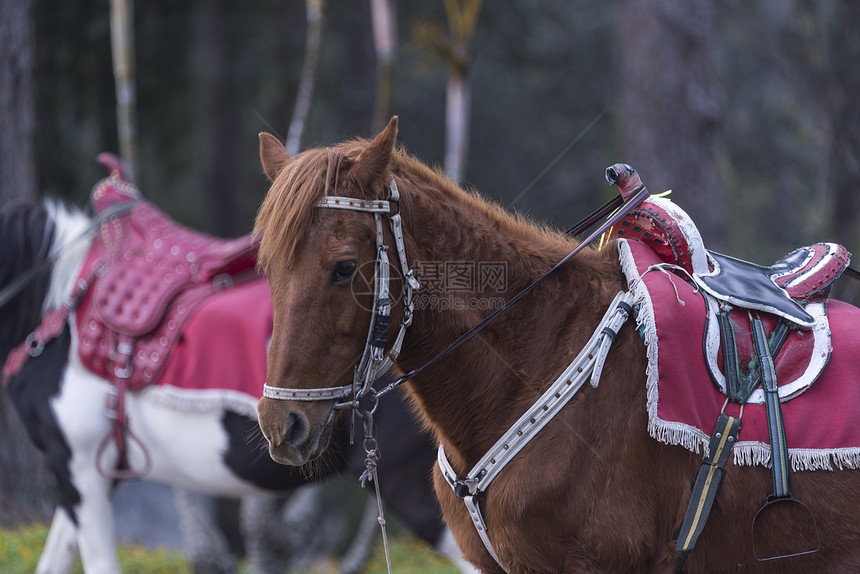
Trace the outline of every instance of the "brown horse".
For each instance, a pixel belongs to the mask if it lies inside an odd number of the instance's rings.
[[[476,270],[480,264],[502,265],[505,281],[476,281],[469,291],[450,284],[444,297],[418,301],[395,366],[404,373],[421,367],[493,310],[477,302],[511,298],[565,257],[577,243],[550,229],[535,225],[460,189],[446,177],[396,149],[396,118],[372,141],[358,140],[290,156],[275,138],[261,133],[261,162],[273,184],[259,212],[255,231],[262,234],[260,259],[271,284],[275,310],[275,325],[268,365],[268,384],[274,388],[312,389],[350,386],[371,320],[373,281],[360,271],[375,261],[377,228],[370,214],[348,209],[319,209],[324,196],[341,196],[367,202],[386,199],[392,178],[399,190],[405,252],[426,290],[443,264]],[[599,388],[580,391],[507,466],[477,499],[499,564],[485,548],[464,505],[436,467],[433,481],[443,512],[467,560],[489,572],[549,572],[670,572],[677,559],[674,538],[684,516],[702,456],[650,438],[646,408],[646,347],[634,328],[621,329],[605,364]],[[600,250],[584,249],[468,341],[420,370],[407,385],[417,410],[436,435],[457,475],[463,477],[567,366],[589,338],[616,294],[629,286],[619,264],[618,244],[612,242]],[[794,493],[809,506],[817,520],[822,549],[814,554],[770,562],[756,562],[751,545],[751,519],[773,487],[767,467],[736,466],[731,460],[706,526],[685,567],[693,572],[764,571],[860,572],[860,523],[853,512],[860,507],[860,471],[794,472]],[[301,465],[326,449],[337,398],[311,401],[261,399],[256,409],[273,458],[285,464]],[[758,550],[809,535],[796,522],[779,515]],[[393,294],[390,333],[402,323],[406,302]],[[385,246],[397,245],[391,231],[381,226]]]

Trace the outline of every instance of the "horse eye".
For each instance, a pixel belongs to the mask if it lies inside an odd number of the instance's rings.
[[[348,260],[344,261],[340,261],[336,263],[332,273],[332,281],[336,283],[338,282],[342,282],[350,278],[356,269],[356,261],[352,260]]]

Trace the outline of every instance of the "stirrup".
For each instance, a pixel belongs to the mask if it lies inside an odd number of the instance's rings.
[[[752,521],[752,534],[753,552],[757,561],[762,562],[784,558],[800,556],[814,553],[820,550],[821,546],[820,536],[814,516],[809,508],[802,502],[798,500],[792,495],[785,497],[777,497],[771,493],[767,498],[765,503],[756,513]],[[805,511],[811,521],[812,531],[815,535],[816,544],[814,548],[783,554],[779,554],[772,556],[760,557],[758,551],[756,541],[756,525],[757,521],[766,509],[772,509],[778,506],[786,507],[786,503],[795,503],[792,506],[798,510],[798,514],[802,515],[801,511]],[[796,541],[787,541],[787,543],[796,546]],[[775,532],[780,532],[777,528],[770,529]],[[793,516],[793,519],[798,518]]]

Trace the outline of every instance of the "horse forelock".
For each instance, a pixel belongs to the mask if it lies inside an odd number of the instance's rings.
[[[290,160],[274,180],[257,214],[253,234],[260,239],[258,262],[265,270],[271,266],[284,267],[290,266],[301,241],[317,218],[316,204],[327,195],[345,195],[368,198],[370,194],[347,172],[356,156],[367,144],[367,140],[353,140],[334,147],[310,149],[299,154]]]

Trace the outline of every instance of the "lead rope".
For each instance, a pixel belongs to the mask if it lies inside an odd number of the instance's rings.
[[[366,482],[373,482],[374,486],[379,514],[377,519],[380,525],[388,574],[392,574],[392,568],[386,526],[377,470],[377,463],[381,457],[376,440],[373,433],[373,418],[372,414],[376,407],[376,403],[370,411],[358,411],[364,420],[364,437],[363,445],[366,452],[365,464],[366,468],[359,478],[362,488],[366,487]]]

